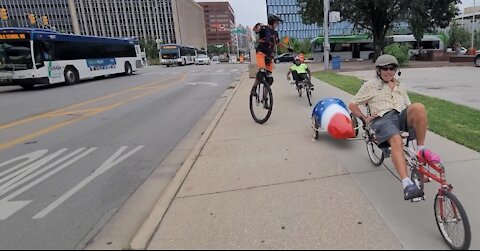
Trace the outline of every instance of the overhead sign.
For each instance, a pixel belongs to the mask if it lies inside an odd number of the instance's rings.
[[[341,20],[341,16],[340,12],[332,11],[331,13],[330,11],[329,19],[330,23],[334,23],[342,21]]]
[[[245,29],[241,29],[237,28],[238,29],[232,29],[231,32],[234,33],[242,33],[242,34],[246,33],[246,30]]]

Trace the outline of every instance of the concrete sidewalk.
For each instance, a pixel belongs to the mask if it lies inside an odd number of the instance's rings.
[[[285,79],[286,71],[276,69],[274,89],[274,107],[272,117],[265,125],[256,124],[249,113],[248,100],[253,79],[245,79],[192,167],[180,189],[171,203],[149,244],[147,249],[402,249],[403,247],[385,223],[344,166],[336,158],[331,145],[312,141],[313,132],[309,120],[312,109],[308,105],[305,97],[299,98],[295,90]],[[328,93],[314,94],[315,100],[327,97]]]

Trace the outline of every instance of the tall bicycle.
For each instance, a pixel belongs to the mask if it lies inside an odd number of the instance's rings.
[[[465,210],[458,198],[453,194],[453,186],[447,182],[446,178],[445,167],[440,163],[435,163],[429,162],[415,152],[413,141],[408,133],[403,132],[402,137],[405,142],[403,149],[406,157],[407,165],[409,167],[411,175],[411,179],[423,192],[425,183],[433,181],[439,182],[440,186],[434,200],[434,213],[437,226],[443,238],[449,247],[454,250],[465,250],[470,247],[471,239],[471,230],[469,221]],[[372,163],[376,166],[380,166],[383,162],[385,158],[389,157],[390,149],[380,149],[377,144],[374,132],[362,118],[364,132],[363,137],[365,141],[368,155]],[[426,199],[424,197],[412,200],[412,202],[418,202]],[[356,116],[354,123],[358,123]],[[367,105],[368,114],[370,113]]]
[[[263,124],[268,121],[271,115],[273,108],[273,96],[271,88],[271,84],[273,83],[273,78],[271,75],[271,73],[264,69],[260,69],[257,73],[256,78],[257,81],[255,83],[252,87],[249,100],[250,111],[253,118],[256,123]]]

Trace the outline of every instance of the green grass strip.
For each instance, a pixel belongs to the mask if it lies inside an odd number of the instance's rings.
[[[479,152],[480,152],[480,110],[464,106],[440,99],[419,94],[413,92],[409,92],[409,97],[413,103],[422,103],[426,108],[428,114],[429,126],[429,130],[460,144]],[[317,78],[347,92],[354,95],[358,92],[363,81],[357,77],[341,75],[335,73],[322,71],[312,74]]]

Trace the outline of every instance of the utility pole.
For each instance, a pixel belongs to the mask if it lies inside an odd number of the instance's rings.
[[[240,56],[239,43],[238,37],[238,33],[236,33],[236,39],[237,53],[237,57],[239,60]]]
[[[330,46],[329,39],[329,14],[330,4],[330,0],[324,0],[324,66],[325,70],[329,70]]]
[[[472,29],[471,46],[472,50],[474,47],[475,32],[475,28],[476,12],[476,8],[475,10],[476,5],[476,1],[474,0],[473,17],[472,25]]]

